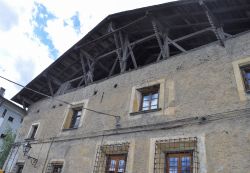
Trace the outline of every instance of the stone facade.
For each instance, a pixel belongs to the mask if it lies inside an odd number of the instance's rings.
[[[15,162],[25,162],[23,173],[44,173],[49,172],[47,168],[51,162],[57,160],[63,162],[63,173],[73,172],[78,173],[92,173],[97,163],[96,159],[99,146],[129,142],[127,157],[126,172],[131,173],[154,173],[155,142],[159,140],[178,139],[193,137],[197,138],[198,173],[245,173],[250,171],[250,121],[249,117],[250,105],[248,98],[242,99],[236,82],[241,76],[237,76],[234,71],[233,62],[250,57],[250,33],[246,33],[230,39],[225,42],[225,48],[216,43],[210,44],[160,62],[101,81],[80,89],[58,96],[54,99],[45,99],[38,102],[29,107],[28,114],[25,118],[17,142],[23,142],[30,130],[32,124],[39,123],[39,125],[35,139],[31,141],[32,148],[29,155],[38,159],[36,166],[31,165],[30,161],[24,158],[21,146],[15,148],[12,153],[15,157]],[[149,86],[155,83],[160,83],[160,109],[153,112],[142,112],[132,113],[136,88]],[[73,104],[83,102],[84,107],[115,115],[121,116],[121,128],[115,128],[115,118],[107,116],[86,110],[82,113],[80,128],[69,130],[62,130],[70,106],[55,99],[63,100]],[[14,171],[14,164],[6,168],[6,172]]]

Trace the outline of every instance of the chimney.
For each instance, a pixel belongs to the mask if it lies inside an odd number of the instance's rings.
[[[4,97],[5,89],[2,87],[0,87],[0,96]]]

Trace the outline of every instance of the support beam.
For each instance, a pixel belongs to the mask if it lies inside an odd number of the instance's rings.
[[[85,64],[82,53],[80,53],[81,67],[82,65],[83,75],[83,80],[85,83],[85,85],[87,85],[87,81],[86,74]]]
[[[75,46],[75,49],[78,49],[83,47],[88,46],[91,44],[95,44],[94,43],[103,39],[107,39],[105,38],[112,36],[113,34],[123,30],[131,26],[136,24],[141,21],[142,21],[147,18],[147,14],[143,15],[145,16],[140,17],[137,19],[117,29],[113,30],[113,31],[106,34],[96,39],[81,45],[77,46]]]
[[[116,50],[118,60],[119,60],[120,67],[120,71],[121,73],[125,71],[126,70],[127,62],[126,55],[127,51],[125,49],[121,34],[120,31],[117,35],[117,32],[114,32],[113,35],[114,41],[117,51]],[[113,22],[110,22],[108,31],[112,32],[115,31]]]
[[[113,73],[115,68],[118,62],[118,58],[116,58],[114,64],[113,64],[109,74],[109,78]]]
[[[158,29],[156,22],[155,18],[154,20],[153,18],[151,22],[152,23],[153,29],[155,33],[156,37],[160,50],[159,57],[158,55],[157,61],[159,61],[162,54],[163,59],[167,58],[166,55],[166,53],[164,49],[163,48],[163,44],[165,43],[163,43],[159,32]]]
[[[225,42],[224,44],[225,38],[225,37],[222,26],[221,25],[217,19],[213,14],[211,11],[204,2],[203,0],[199,0],[199,3],[206,14],[206,15],[211,26],[216,37],[219,41],[221,45],[221,46],[225,47]]]
[[[109,71],[110,70],[106,68],[102,63],[97,60],[97,58],[92,57],[89,53],[83,50],[81,50],[81,53],[85,55],[86,58],[90,60],[95,64],[99,65],[102,69],[108,73]]]
[[[42,76],[45,76],[43,77],[47,78],[47,76],[49,76],[51,81],[52,82],[57,85],[59,86],[64,82],[62,82],[58,79],[55,77],[51,75],[47,75],[49,74],[47,73],[43,73]]]
[[[54,96],[54,93],[53,88],[51,82],[51,80],[48,76],[47,81],[47,83],[49,87],[51,97],[52,96]]]
[[[160,52],[158,56],[157,61],[159,61],[161,56],[165,59],[169,57],[170,55],[169,43],[170,44],[171,44],[181,51],[184,52],[186,52],[186,50],[174,41],[168,37],[168,29],[165,29],[165,28],[155,17],[151,16],[151,21],[153,28],[154,32],[155,32],[158,43],[160,48]],[[166,37],[164,39],[164,42],[162,42],[162,37]],[[161,29],[159,32],[159,28]]]

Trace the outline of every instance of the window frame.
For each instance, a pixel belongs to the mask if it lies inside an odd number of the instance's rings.
[[[60,166],[61,168],[59,169],[61,169],[60,173],[64,172],[63,171],[63,163],[51,163],[52,167],[52,172],[50,173],[58,173],[53,171],[56,171],[54,169],[56,168],[54,167]]]
[[[133,119],[136,118],[142,118],[142,115],[148,113],[152,113],[152,115],[165,115],[165,111],[164,113],[165,107],[165,87],[166,83],[164,78],[156,80],[152,81],[148,81],[143,83],[139,85],[133,86],[130,98],[130,103],[128,115],[130,119],[131,118]],[[142,110],[143,99],[143,95],[149,93],[151,87],[155,87],[155,85],[157,89],[156,89],[152,92],[158,92],[157,108],[156,109]]]
[[[2,114],[2,118],[4,118],[6,114],[8,111],[9,110],[5,109],[4,110]]]
[[[244,85],[245,91],[246,93],[250,93],[250,84],[248,84],[248,80],[250,80],[250,78],[248,79],[246,75],[246,71],[249,71],[249,75],[250,73],[250,64],[246,64],[248,65],[240,66],[240,73],[241,71],[242,78]]]
[[[13,122],[14,120],[15,119],[11,116],[9,116],[8,119],[9,122]]]
[[[182,170],[181,159],[179,159],[185,156],[189,156],[190,158],[190,173],[194,172],[193,171],[193,150],[185,150],[187,151],[182,151],[166,152],[165,155],[165,164],[166,170],[163,172],[169,173],[170,171],[169,161],[168,160],[169,156],[175,156],[179,158],[178,160],[177,173],[181,173]]]
[[[110,161],[113,160],[119,161],[123,159],[125,161],[124,172],[124,173],[126,172],[127,158],[127,154],[113,154],[105,156],[107,157],[107,161],[106,165],[105,172],[109,173],[109,169]],[[115,167],[115,169],[114,173],[118,173],[119,164],[118,163]],[[113,158],[115,159],[110,159]]]
[[[78,102],[74,102],[67,106],[65,111],[64,114],[64,119],[61,127],[61,131],[63,132],[73,130],[75,130],[81,127],[82,127],[83,124],[86,111],[87,110],[83,108],[87,108],[88,103],[88,99],[85,99],[85,100]],[[71,124],[73,115],[73,110],[75,109],[79,109],[79,107],[82,111],[81,112],[81,116],[79,122],[79,124],[77,128],[71,128]]]
[[[139,111],[143,112],[144,111],[150,111],[159,109],[159,98],[160,94],[159,91],[159,87],[156,92],[156,90],[154,90],[146,92],[141,92],[141,96],[140,105]],[[151,98],[153,97],[152,96],[155,94],[158,94],[157,101],[157,108],[151,109],[152,105],[153,107],[152,103],[152,100],[155,100]],[[142,109],[146,107],[143,107],[143,104],[145,100],[144,99],[145,96],[149,96],[150,98],[150,99],[146,101],[149,101],[149,105],[148,108],[150,109],[144,110]],[[155,86],[151,86],[149,87],[153,87]]]
[[[80,122],[82,117],[82,113],[83,111],[82,107],[75,107],[77,108],[72,108],[72,113],[73,111],[72,116],[70,122],[69,129],[75,129],[79,128]],[[75,127],[77,120],[78,117],[79,119],[79,121],[77,127]],[[80,111],[80,115],[78,115],[79,113]]]
[[[22,163],[18,162],[17,164],[16,162],[16,166],[15,173],[23,173],[22,172],[24,167],[24,163]],[[21,172],[20,171],[20,167],[22,169]]]
[[[35,139],[37,135],[40,124],[41,123],[33,123],[31,126],[28,134],[27,137],[28,140],[35,140]],[[35,131],[35,134],[34,131],[34,127],[37,127]]]

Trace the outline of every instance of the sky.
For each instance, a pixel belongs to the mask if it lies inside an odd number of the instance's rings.
[[[106,0],[104,1],[98,0],[28,0],[0,0],[0,75],[17,82],[23,85],[27,84],[54,61],[107,16],[114,13],[157,4],[165,3],[172,0]],[[21,88],[6,81],[0,78],[0,87],[6,88],[5,98],[11,99]]]

